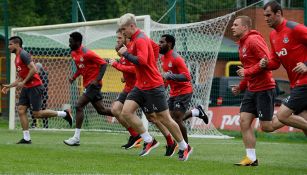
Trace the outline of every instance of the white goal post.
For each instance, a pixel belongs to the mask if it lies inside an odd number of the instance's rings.
[[[75,70],[75,68],[69,52],[69,34],[75,31],[77,31],[83,34],[83,45],[88,48],[93,50],[103,58],[118,58],[114,49],[116,42],[117,19],[104,20],[66,24],[18,28],[12,28],[12,36],[18,35],[23,39],[24,45],[24,49],[30,53],[34,62],[40,62],[45,67],[49,74],[49,97],[46,108],[59,110],[66,106],[74,106],[83,89],[80,77],[72,86],[68,82],[68,77],[72,75]],[[208,109],[211,84],[218,53],[226,27],[234,14],[230,14],[210,20],[195,23],[183,24],[160,24],[152,21],[148,15],[142,16],[137,16],[138,27],[141,29],[157,43],[162,34],[168,33],[174,35],[176,39],[176,50],[185,59],[191,73],[194,93],[192,98],[191,107],[202,104]],[[91,130],[100,130],[116,132],[122,132],[126,130],[112,117],[99,115],[90,104],[85,108],[85,117],[83,128]],[[116,99],[117,94],[122,91],[123,85],[120,80],[121,73],[109,66],[104,76],[103,91],[105,107],[111,107],[112,101]],[[192,118],[186,122],[188,132],[191,136],[215,138],[229,138],[217,130],[210,121],[212,116],[210,115],[209,125],[205,125],[199,118]],[[10,96],[10,129],[20,128],[19,118],[16,113],[16,105],[19,92],[12,88]],[[49,123],[49,129],[67,129],[66,122],[58,118],[50,118]],[[16,72],[14,64],[14,56],[12,53],[11,70],[11,83],[16,79]],[[155,127],[149,124],[149,131],[157,131]],[[38,128],[42,127],[39,123]],[[72,107],[74,115],[75,110]]]

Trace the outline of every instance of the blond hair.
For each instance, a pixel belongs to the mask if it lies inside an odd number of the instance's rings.
[[[241,21],[242,25],[247,26],[250,30],[252,27],[252,19],[248,16],[239,16],[234,19],[241,19]]]
[[[119,18],[118,23],[118,25],[121,26],[129,25],[131,24],[135,24],[136,26],[136,18],[134,14],[128,13],[123,15]]]

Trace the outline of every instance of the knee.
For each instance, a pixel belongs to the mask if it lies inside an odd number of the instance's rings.
[[[287,120],[288,116],[285,115],[281,113],[277,113],[276,116],[280,122],[285,123]]]
[[[119,109],[112,108],[111,111],[112,114],[116,117],[120,117],[121,111],[117,110]]]
[[[75,107],[77,112],[82,112],[84,109],[84,107],[79,105],[78,105]]]
[[[241,130],[246,130],[250,128],[250,123],[246,118],[240,117],[239,123],[240,121],[240,126]]]
[[[27,110],[26,108],[19,106],[18,106],[17,110],[19,115],[21,115],[26,114]],[[34,115],[34,110],[33,113]]]
[[[273,131],[272,127],[265,126],[261,126],[261,130],[264,132],[273,132],[274,130]]]
[[[40,112],[38,111],[33,111],[33,117],[36,118],[40,117]]]

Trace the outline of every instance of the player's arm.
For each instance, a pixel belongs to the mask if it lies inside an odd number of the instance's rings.
[[[295,26],[293,30],[295,30],[291,33],[293,33],[294,38],[300,42],[301,43],[305,45],[307,45],[307,27],[301,24],[299,24]]]
[[[125,73],[135,73],[136,69],[135,71],[135,66],[133,65],[125,65],[121,64],[114,59],[112,59],[111,58],[110,63],[112,66],[113,67],[118,70]]]
[[[7,94],[7,92],[8,92],[10,88],[17,87],[15,86],[19,85],[17,84],[23,80],[18,77],[13,83],[9,84],[3,84],[2,87],[1,91],[3,94]]]
[[[101,81],[105,73],[107,66],[107,62],[92,51],[86,51],[88,52],[84,55],[90,58],[90,60],[94,62],[95,63],[100,65],[99,72],[96,78],[92,83],[93,84],[98,84],[99,81]]]
[[[268,63],[267,64],[264,68],[271,70],[275,70],[279,68],[281,64],[280,60],[277,54],[276,53],[273,43],[272,38],[270,35],[271,50],[270,59],[268,59]]]
[[[69,82],[72,83],[74,83],[72,82],[76,80],[76,78],[79,78],[77,77],[81,75],[81,71],[77,66],[77,70],[72,77],[69,78]]]
[[[258,62],[259,61],[263,58],[269,58],[269,50],[265,42],[262,38],[256,38],[256,37],[249,43],[249,47],[254,56],[254,60],[255,58]],[[244,76],[254,76],[262,72],[264,69],[261,68],[259,64],[255,64],[254,66],[244,69]]]
[[[137,54],[136,56],[132,54],[127,51],[127,47],[122,47],[119,51],[120,54],[122,55],[129,61],[136,65],[148,64],[147,63],[148,51],[147,46],[148,48],[148,45],[144,39],[140,38],[135,41],[136,42],[135,45],[137,50]]]
[[[31,61],[31,57],[30,54],[21,52],[20,57],[23,63],[26,64],[29,69],[29,71],[27,75],[23,80],[23,81],[20,82],[16,85],[19,87],[23,87],[27,82],[31,80],[34,74],[37,73],[37,70],[35,65],[33,61]]]
[[[177,74],[176,74],[169,72],[166,73],[162,76],[167,80],[171,80],[180,82],[184,82],[189,81],[191,80],[191,76],[190,75],[187,67],[183,59],[181,58],[176,58],[174,64],[176,67],[179,73]]]

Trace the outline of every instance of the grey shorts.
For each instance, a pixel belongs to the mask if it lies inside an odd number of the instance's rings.
[[[168,107],[166,99],[166,94],[164,86],[162,86],[148,90],[141,90],[136,87],[134,87],[130,93],[128,95],[126,100],[130,100],[134,101],[142,108],[143,112],[149,114],[155,112],[157,113],[165,110],[169,108]]]

